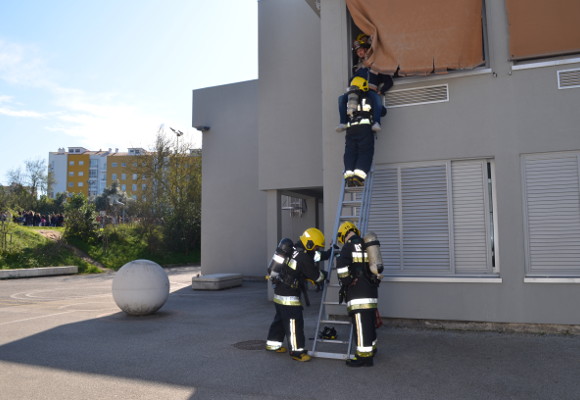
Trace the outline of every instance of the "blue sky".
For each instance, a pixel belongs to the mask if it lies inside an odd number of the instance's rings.
[[[257,78],[257,0],[2,0],[0,9],[0,184],[8,184],[7,171],[18,169],[24,170],[24,160],[48,159],[48,153],[62,147],[81,146],[91,150],[114,148],[124,151],[129,147],[151,148],[161,124],[181,130],[197,144],[201,145],[201,134],[191,127],[191,90]]]

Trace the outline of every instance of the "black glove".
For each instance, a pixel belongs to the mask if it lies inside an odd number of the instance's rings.
[[[339,295],[339,299],[338,303],[341,304],[343,303],[346,297],[346,287],[341,285],[341,287],[338,294]]]

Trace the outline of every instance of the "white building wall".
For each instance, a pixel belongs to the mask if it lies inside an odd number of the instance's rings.
[[[203,133],[202,142],[202,212],[201,265],[203,274],[235,272],[248,276],[263,276],[266,265],[266,193],[259,190],[258,181],[257,80],[197,90],[193,92],[193,126],[210,126],[209,130]]]
[[[62,193],[67,191],[67,153],[61,152],[50,152],[49,155],[48,169],[54,181],[51,187],[51,191],[48,195],[53,199],[57,193]]]

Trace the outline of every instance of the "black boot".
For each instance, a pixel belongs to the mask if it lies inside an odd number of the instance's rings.
[[[346,365],[350,367],[369,367],[373,366],[373,357],[358,357],[358,356],[353,359],[350,359],[346,361]]]

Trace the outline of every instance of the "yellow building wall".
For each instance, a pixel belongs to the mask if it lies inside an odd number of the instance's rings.
[[[89,154],[69,154],[67,158],[67,191],[71,193],[79,193],[88,196],[89,182],[88,184],[89,176],[90,157]]]
[[[132,197],[140,200],[143,193],[143,185],[147,183],[142,178],[141,174],[137,172],[137,160],[140,156],[122,154],[124,155],[112,155],[107,158],[107,187],[111,186],[113,182],[118,181],[120,185],[121,190],[127,193],[128,197]]]

